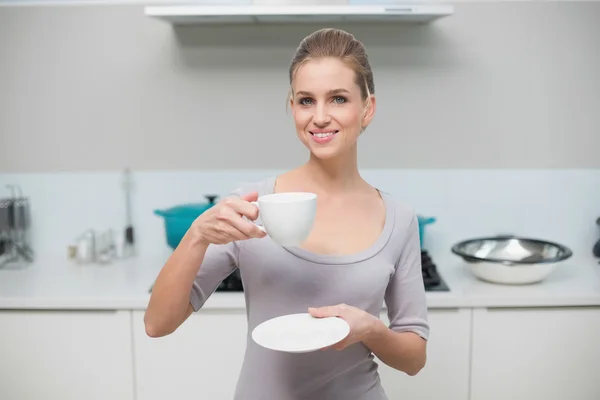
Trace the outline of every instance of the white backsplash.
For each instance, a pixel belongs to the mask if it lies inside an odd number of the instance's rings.
[[[559,242],[570,247],[573,251],[590,253],[600,233],[594,222],[600,214],[600,170],[362,170],[362,175],[373,185],[396,196],[399,200],[414,206],[420,215],[437,217],[437,222],[426,228],[425,246],[435,255],[449,252],[450,247],[457,241],[482,235],[509,233],[536,237]],[[30,174],[0,174],[0,196],[8,195],[6,184],[17,183],[31,200],[33,225],[32,244],[39,256],[67,254],[67,247],[84,229],[123,229],[125,222],[125,195],[122,183],[122,172],[66,172]],[[205,202],[204,194],[225,195],[240,184],[278,174],[279,170],[201,170],[195,171],[181,171],[133,172],[133,220],[139,251],[145,255],[157,255],[161,260],[170,253],[165,239],[163,219],[153,214],[153,210],[188,202]]]

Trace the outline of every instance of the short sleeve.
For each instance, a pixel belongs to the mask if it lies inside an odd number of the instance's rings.
[[[402,236],[403,240],[401,253],[395,267],[395,271],[388,285],[385,296],[388,316],[390,323],[389,328],[397,332],[410,331],[415,333],[427,340],[429,335],[429,327],[427,315],[427,306],[421,264],[421,254],[417,216],[413,213],[411,221],[406,231]]]
[[[238,266],[239,250],[239,246],[235,241],[222,245],[209,244],[202,263],[197,274],[191,289],[190,296],[190,302],[194,310],[198,311],[223,280],[233,273]]]
[[[201,265],[193,283],[190,294],[190,302],[194,310],[198,311],[221,283],[226,278],[238,268],[239,252],[239,243],[235,242],[231,242],[223,245],[216,245],[212,244],[208,247]],[[243,190],[239,188],[230,193],[229,197],[241,196]]]

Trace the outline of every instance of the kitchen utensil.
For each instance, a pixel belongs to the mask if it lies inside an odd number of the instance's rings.
[[[29,262],[32,262],[34,258],[33,252],[28,246],[20,244],[21,243],[13,243],[13,245],[17,253],[25,260]]]
[[[596,243],[593,248],[593,253],[595,256],[596,257],[600,257],[600,238]],[[600,227],[600,217],[596,220],[596,224]]]
[[[95,259],[97,263],[103,264],[107,264],[113,261],[116,256],[114,236],[114,232],[112,230],[108,230],[103,232],[98,232],[96,236]]]
[[[110,264],[115,260],[123,257],[122,253],[125,236],[122,231],[116,232],[111,229],[103,231],[97,231],[89,228],[76,238],[75,242],[68,247],[68,258],[74,260],[79,264]]]
[[[434,217],[426,217],[418,215],[417,217],[418,219],[419,230],[420,244],[421,249],[424,249],[424,245],[425,227],[430,224],[434,223],[437,219]]]
[[[28,230],[30,226],[29,203],[29,199],[23,196],[21,188],[17,185],[5,185],[11,192],[11,198],[0,199],[0,240],[2,243],[2,255],[10,254],[9,258],[2,261],[1,266],[11,263],[19,263],[24,260],[29,262],[33,261],[33,251],[29,246],[27,238]]]
[[[117,232],[114,237],[114,244],[115,256],[117,259],[121,259],[125,257],[127,254],[126,246],[127,248],[126,240],[125,235],[126,237],[126,232]]]
[[[16,223],[15,202],[16,204],[16,189],[14,185],[5,185],[11,192],[11,197],[2,199],[0,201],[0,235],[4,244],[3,245],[3,254],[7,256],[0,265],[2,266],[19,260],[18,253],[16,246],[18,235]]]
[[[133,249],[135,241],[134,238],[134,230],[132,222],[131,201],[132,181],[130,169],[126,169],[124,173],[124,184],[125,194],[126,216],[125,241],[126,247]]]
[[[19,185],[14,185],[17,194],[14,202],[15,226],[19,229],[26,230],[29,226],[29,203],[28,199],[24,197],[21,189]]]
[[[6,185],[7,188],[11,190],[12,194],[10,201],[12,202],[12,206],[10,207],[9,224],[9,228],[13,230],[15,240],[21,243],[25,241],[25,235],[26,231],[29,227],[29,200],[23,196],[20,186],[16,185]]]
[[[3,232],[7,235],[13,224],[12,222],[13,218],[13,198],[0,198],[0,236]]]
[[[11,197],[4,199],[7,206],[7,227],[11,237],[11,240],[15,240],[15,231],[17,228],[17,215],[15,211],[15,205],[17,198],[15,185],[6,185],[6,188],[11,191]]]
[[[16,233],[16,238],[18,245],[23,247],[23,252],[29,253],[29,249],[26,249],[27,235],[27,230],[29,229],[30,221],[29,200],[23,196],[20,186],[15,185],[17,196],[14,201],[14,207],[13,211],[14,215],[14,221]]]
[[[92,263],[96,261],[96,232],[92,230],[88,230],[78,237],[76,243],[77,248],[77,252],[76,261],[81,264],[85,264]]]
[[[266,321],[257,326],[252,333],[253,340],[259,345],[268,349],[285,352],[294,353],[303,353],[315,351],[335,344],[344,339],[350,333],[350,328],[347,322],[340,318],[334,317],[316,318],[307,313],[301,313],[281,316]]]
[[[559,263],[571,257],[573,252],[564,245],[538,239],[526,238],[509,235],[501,235],[501,236],[470,239],[455,244],[452,248],[452,252],[461,257],[467,264],[474,275],[480,279],[485,281],[502,284],[529,284],[539,282],[546,278],[556,267]]]
[[[165,232],[168,245],[173,249],[175,249],[193,222],[203,213],[215,205],[215,201],[218,196],[214,195],[206,195],[208,202],[206,203],[192,203],[179,205],[166,209],[156,209],[153,213],[164,218]]]

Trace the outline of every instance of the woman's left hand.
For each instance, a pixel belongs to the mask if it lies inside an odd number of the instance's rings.
[[[367,312],[352,306],[344,304],[338,304],[338,305],[315,308],[309,308],[308,311],[314,317],[320,318],[327,317],[339,317],[346,321],[350,327],[350,332],[343,340],[333,345],[323,349],[324,350],[331,348],[341,350],[355,343],[366,340],[375,330],[379,321],[377,318]]]

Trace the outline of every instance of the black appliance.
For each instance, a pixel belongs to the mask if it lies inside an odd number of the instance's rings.
[[[216,291],[225,292],[243,292],[243,287],[241,277],[239,269],[235,269],[233,273],[223,280],[219,286],[217,287]]]
[[[449,291],[449,288],[439,273],[437,267],[426,250],[421,250],[421,259],[423,279],[426,291],[434,291],[438,292],[443,291]]]
[[[449,288],[439,273],[435,264],[426,250],[421,250],[421,257],[423,278],[426,291],[449,291]],[[223,292],[239,292],[243,291],[243,287],[239,269],[237,269],[232,273],[217,287],[216,291]]]

